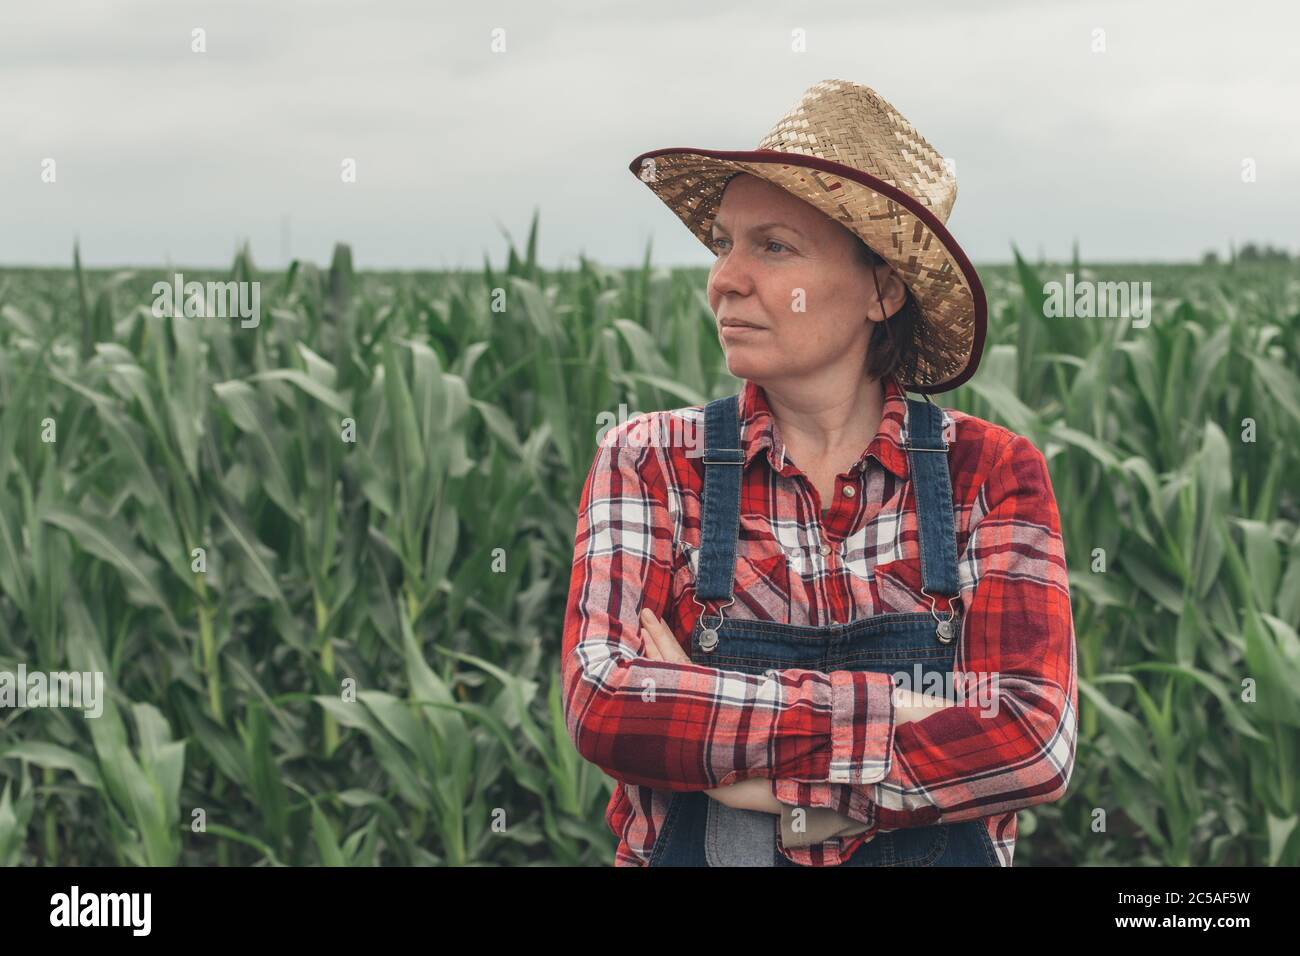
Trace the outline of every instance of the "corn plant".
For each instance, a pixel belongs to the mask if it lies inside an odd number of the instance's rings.
[[[185,273],[187,281],[261,282],[263,310],[257,326],[150,307],[161,269],[111,273],[85,269],[0,271],[0,671],[77,669],[105,674],[103,714],[39,707],[0,709],[0,861],[7,864],[258,865],[609,865],[615,843],[602,819],[614,782],[575,753],[562,720],[558,655],[579,497],[603,417],[701,403],[740,388],[725,368],[699,270],[611,269],[584,258],[570,271],[540,268],[536,216],[522,252],[510,245],[504,266],[459,273],[357,272],[344,245],[325,269],[299,261],[280,274],[260,271],[244,248],[227,271]],[[1082,735],[1070,793],[1060,802],[1021,811],[1016,863],[1294,865],[1300,861],[1300,637],[1300,376],[1300,278],[1292,264],[1197,266],[1087,265],[1073,262],[981,268],[991,304],[988,340],[979,374],[941,401],[1026,434],[1047,456],[1066,543],[1078,643]],[[1067,270],[1083,280],[1153,282],[1152,321],[1048,318],[1044,286]]]

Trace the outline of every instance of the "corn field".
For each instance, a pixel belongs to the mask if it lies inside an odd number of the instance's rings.
[[[575,754],[560,711],[558,658],[579,498],[604,416],[702,403],[740,388],[724,365],[700,270],[611,270],[586,260],[567,272],[538,268],[536,217],[524,249],[475,273],[357,273],[344,245],[326,269],[297,261],[284,273],[259,272],[244,249],[228,273],[185,273],[188,279],[262,283],[263,316],[255,329],[230,319],[155,315],[151,287],[173,270],[0,270],[0,670],[103,672],[106,698],[99,718],[57,707],[0,708],[0,862],[10,865],[611,865],[615,841],[601,819],[614,782]],[[1024,433],[1047,455],[1067,546],[1078,643],[1081,721],[1076,767],[1065,800],[1021,811],[1016,865],[1300,865],[1300,270],[1294,265],[1090,266],[1075,262],[981,268],[991,304],[988,343],[976,378],[937,400]],[[1144,329],[1125,319],[1045,318],[1043,285],[1065,274],[1102,281],[1151,280],[1156,314]]]

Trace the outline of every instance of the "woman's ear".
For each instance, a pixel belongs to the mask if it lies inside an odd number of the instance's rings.
[[[902,306],[906,300],[907,292],[906,285],[896,271],[891,267],[887,267],[888,269],[883,291],[886,305],[891,315],[897,312]]]
[[[883,263],[873,267],[874,289],[869,298],[867,318],[872,321],[883,321],[891,317],[901,309],[906,299],[907,290],[902,280],[888,263]]]

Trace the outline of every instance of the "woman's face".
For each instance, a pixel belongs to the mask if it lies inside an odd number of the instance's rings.
[[[767,181],[742,173],[728,182],[712,232],[713,247],[717,257],[710,270],[707,292],[731,374],[758,384],[815,376],[840,367],[862,369],[873,324],[895,313],[905,301],[905,287],[886,264],[873,269],[859,260],[854,235],[814,207]],[[884,313],[878,303],[873,271],[879,281]],[[727,327],[734,321],[749,323],[754,327]]]

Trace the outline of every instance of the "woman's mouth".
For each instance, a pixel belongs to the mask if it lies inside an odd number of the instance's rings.
[[[722,336],[727,338],[742,337],[765,331],[765,328],[754,325],[746,324],[730,320],[728,320],[721,325],[720,332]]]

